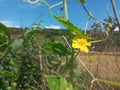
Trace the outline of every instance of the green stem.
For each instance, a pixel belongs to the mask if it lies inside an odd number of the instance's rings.
[[[43,0],[45,1],[41,1],[47,6],[48,6],[49,10],[50,9],[50,5],[47,1]]]
[[[89,17],[100,22],[104,24],[107,24],[107,22],[101,20],[93,16],[91,12],[89,12],[87,8],[82,4],[83,9],[85,10]]]
[[[64,0],[63,5],[64,3],[64,11],[66,20],[68,20],[68,15],[67,4],[67,0]]]
[[[85,26],[85,30],[84,28],[85,34],[87,34],[87,29],[88,25],[90,22],[91,18],[89,18]]]
[[[63,4],[63,2],[59,2],[59,3],[53,5],[48,8],[51,9],[61,4]]]

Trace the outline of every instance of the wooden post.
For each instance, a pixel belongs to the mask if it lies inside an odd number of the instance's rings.
[[[120,23],[117,11],[116,6],[114,0],[111,0],[112,7],[117,21],[118,29],[119,27],[119,33],[120,31]]]

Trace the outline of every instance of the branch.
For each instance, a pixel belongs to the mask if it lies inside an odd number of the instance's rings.
[[[67,4],[67,0],[64,0],[63,5],[64,3],[64,11],[66,19],[67,21],[68,19],[68,15]]]
[[[89,17],[98,21],[104,24],[108,24],[108,23],[95,17],[93,16],[91,12],[89,12],[87,8],[82,4],[83,9],[85,10]]]

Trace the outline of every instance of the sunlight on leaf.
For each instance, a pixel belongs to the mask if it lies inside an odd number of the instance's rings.
[[[12,49],[15,50],[21,47],[24,41],[21,37],[20,39],[15,39],[11,45]]]
[[[81,38],[86,38],[87,40],[88,37],[83,31],[79,29],[75,26],[68,20],[67,20],[63,17],[54,15],[53,13],[52,15],[57,21],[58,19],[58,23],[59,22],[64,26],[66,27],[68,31],[75,35],[79,36]]]
[[[45,75],[45,77],[48,83],[50,90],[72,90],[72,87],[70,83],[69,85],[65,78],[61,77],[63,76],[50,75]]]

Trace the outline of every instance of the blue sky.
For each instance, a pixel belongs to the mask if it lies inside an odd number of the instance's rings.
[[[10,27],[29,27],[34,23],[39,21],[42,20],[45,27],[58,28],[64,28],[61,24],[56,21],[50,14],[50,12],[47,7],[44,3],[40,3],[33,5],[27,3],[22,0],[0,0],[0,22],[1,22]],[[88,21],[88,17],[86,13],[83,9],[80,3],[77,2],[77,0],[68,0],[68,13],[70,21],[74,23],[74,24],[80,28],[84,29],[87,21]],[[108,17],[107,11],[107,7],[109,9],[111,17],[112,16],[114,16],[110,1],[111,0],[86,0],[87,2],[86,6],[93,15],[98,18],[103,20],[103,19]],[[64,13],[59,9],[63,6],[61,5],[57,7],[52,9],[51,11],[52,11],[56,14],[60,14]],[[120,0],[115,0],[119,16],[120,16]],[[52,5],[61,1],[62,0],[45,0]],[[92,25],[92,21],[93,23],[94,21],[93,19],[89,25],[90,26]],[[30,0],[33,1],[35,0]]]

